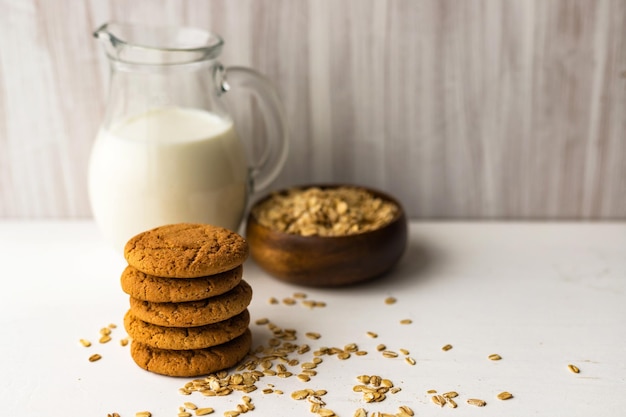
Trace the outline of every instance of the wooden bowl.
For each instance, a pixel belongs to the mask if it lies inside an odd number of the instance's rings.
[[[402,206],[397,200],[382,192],[364,187],[357,187],[366,190],[375,196],[396,204],[399,210],[391,222],[379,229],[352,235],[335,237],[305,236],[290,234],[271,229],[259,223],[251,210],[247,218],[246,235],[252,259],[263,269],[277,279],[295,284],[309,286],[339,286],[357,283],[380,276],[392,268],[401,257],[405,250],[407,242],[407,220]],[[272,196],[268,196],[256,203],[258,205]],[[338,186],[314,186],[321,188],[329,188]]]

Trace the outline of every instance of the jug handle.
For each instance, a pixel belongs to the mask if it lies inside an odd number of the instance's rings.
[[[224,93],[232,88],[240,88],[249,92],[259,101],[261,111],[263,115],[267,132],[267,146],[257,164],[251,167],[252,192],[258,192],[268,187],[276,178],[285,164],[288,152],[287,131],[282,103],[275,88],[268,79],[256,71],[246,67],[231,66],[223,69],[222,79],[219,85]]]

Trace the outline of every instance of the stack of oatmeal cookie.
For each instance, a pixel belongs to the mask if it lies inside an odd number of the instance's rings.
[[[130,239],[125,247],[124,254],[128,264],[121,277],[122,290],[130,295],[130,309],[124,317],[125,328],[132,340],[131,356],[140,368],[163,375],[187,377],[205,375],[234,366],[245,357],[251,347],[250,316],[247,308],[252,298],[252,288],[242,279],[243,263],[248,255],[248,244],[240,235],[223,228],[201,224],[172,224],[144,232]]]

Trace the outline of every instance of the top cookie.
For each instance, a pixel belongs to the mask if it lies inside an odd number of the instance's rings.
[[[139,234],[129,240],[124,249],[124,255],[128,264],[145,273],[159,277],[178,278],[194,278],[208,276],[230,270],[242,264],[248,256],[248,245],[244,238],[236,233],[224,228],[203,224],[180,223],[158,227]]]

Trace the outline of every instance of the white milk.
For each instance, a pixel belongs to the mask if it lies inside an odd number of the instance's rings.
[[[94,144],[89,169],[89,190],[93,214],[102,232],[117,250],[122,250],[128,239],[138,233],[160,225],[181,222],[195,222],[213,224],[237,231],[245,209],[247,194],[248,169],[244,151],[240,144],[231,122],[206,111],[178,108],[162,108],[126,121],[107,131],[101,131]]]

